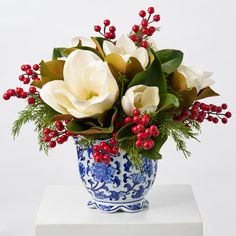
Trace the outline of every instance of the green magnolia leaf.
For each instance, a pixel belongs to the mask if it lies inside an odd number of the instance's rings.
[[[63,74],[63,70],[65,61],[61,60],[54,60],[46,62],[43,61],[43,59],[40,63],[40,71],[41,79],[39,80],[34,80],[31,84],[39,88],[42,88],[43,85],[51,81],[56,80],[64,80]]]
[[[172,107],[177,107],[175,108],[179,107],[179,101],[177,97],[172,94],[168,93],[161,95],[160,101],[161,101],[159,105],[157,113],[158,112],[165,110],[166,110]]]
[[[65,56],[65,54],[63,54],[64,52],[67,48],[54,48],[53,51],[52,56],[52,60],[58,60],[56,59],[61,58]]]
[[[66,126],[66,127],[70,132],[74,133],[78,133],[83,131],[89,128],[85,127],[87,126],[82,125],[80,121],[77,119],[72,119]]]
[[[162,71],[161,64],[155,52],[151,49],[151,51],[154,57],[154,59],[153,61],[146,70],[137,74],[133,79],[128,86],[129,87],[130,87],[141,84],[148,86],[157,86],[159,89],[159,94],[161,95],[166,93],[167,92],[167,88],[166,79],[164,74]]]
[[[175,71],[177,71],[176,70],[182,62],[184,53],[178,50],[170,49],[165,49],[163,50],[157,51],[157,56],[158,56],[160,60],[162,65],[162,69],[164,73],[169,74]]]
[[[121,141],[129,139],[129,140],[135,137],[131,132],[131,128],[133,125],[133,123],[130,123],[126,125],[121,128],[117,133],[117,137],[118,141]]]
[[[168,137],[167,135],[163,135],[161,136],[161,135],[159,136],[154,139],[155,143],[154,148],[150,150],[143,150],[141,153],[144,157],[148,159],[157,160],[162,158],[162,155],[160,154],[160,150],[163,145],[166,141]]]

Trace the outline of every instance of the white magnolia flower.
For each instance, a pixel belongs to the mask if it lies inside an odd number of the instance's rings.
[[[80,41],[82,45],[83,46],[89,47],[93,48],[96,48],[96,45],[93,40],[88,38],[82,37],[74,37],[71,41],[71,45],[72,47],[76,47],[79,43]]]
[[[153,86],[151,87],[143,85],[135,85],[137,86],[130,87],[126,92],[121,101],[123,109],[126,114],[130,116],[132,115],[132,111],[136,108],[140,110],[142,112],[140,113],[149,112],[155,112],[160,101],[159,92],[159,91],[158,87]]]
[[[98,56],[90,51],[84,50],[75,50],[70,54],[65,63],[63,72],[64,76],[64,81],[60,80],[56,80],[49,82],[42,87],[40,94],[44,102],[46,103],[59,113],[66,114],[70,114],[76,118],[95,117],[112,107],[118,96],[118,86],[108,67],[107,63],[102,61]]]
[[[178,72],[182,74],[183,74],[186,79],[186,83],[188,88],[190,88],[195,87],[197,90],[197,92],[213,84],[214,82],[215,81],[210,78],[212,75],[212,73],[210,72],[205,72],[198,69],[193,69],[192,67],[188,67],[183,65],[180,65],[178,69]]]
[[[153,39],[149,39],[148,42],[148,43],[155,52],[158,51],[157,45],[155,41]]]
[[[103,44],[103,49],[105,54],[108,55],[112,53],[120,54],[126,63],[128,61],[130,57],[135,57],[141,64],[143,68],[147,68],[145,67],[147,66],[149,61],[148,54],[146,49],[142,47],[137,48],[135,44],[130,38],[123,35],[117,40],[116,45],[109,41],[104,41]]]

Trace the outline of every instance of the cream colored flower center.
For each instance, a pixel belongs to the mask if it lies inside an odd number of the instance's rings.
[[[87,94],[86,99],[87,100],[89,100],[93,98],[93,97],[97,97],[99,94],[93,91],[91,91]]]

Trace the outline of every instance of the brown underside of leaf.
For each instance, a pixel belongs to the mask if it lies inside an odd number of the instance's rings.
[[[217,93],[209,87],[208,87],[204,89],[199,92],[196,99],[197,100],[203,99],[209,97],[215,96],[219,96],[219,94]]]
[[[171,85],[172,89],[176,91],[177,92],[187,90],[187,86],[185,77],[180,73],[177,71],[173,73],[169,76],[168,80],[169,78],[169,84]]]
[[[53,116],[51,120],[51,122],[53,122],[61,120],[70,120],[74,117],[72,115],[68,114],[60,114]]]

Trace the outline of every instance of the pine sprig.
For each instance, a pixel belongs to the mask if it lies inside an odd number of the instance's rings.
[[[53,124],[50,123],[52,117],[57,114],[53,109],[46,104],[42,102],[42,100],[36,95],[34,96],[35,100],[35,104],[27,105],[23,110],[18,113],[19,115],[18,119],[13,123],[12,132],[12,134],[14,138],[19,135],[20,132],[23,126],[27,123],[31,121],[33,122],[35,126],[35,130],[34,131],[38,133],[38,137],[39,151],[43,150],[47,155],[48,153],[48,145],[42,140],[43,138],[43,129],[47,127],[52,128],[53,128]]]
[[[199,123],[195,121],[188,122],[188,121],[185,123],[176,121],[172,118],[176,115],[176,111],[168,111],[170,112],[164,111],[166,112],[156,113],[152,113],[151,115],[151,119],[153,123],[157,124],[159,128],[162,135],[164,135],[171,136],[175,142],[177,150],[181,150],[184,155],[187,159],[191,154],[191,152],[187,150],[186,144],[186,140],[190,139],[194,139],[198,141],[200,141],[195,137],[201,132]]]

